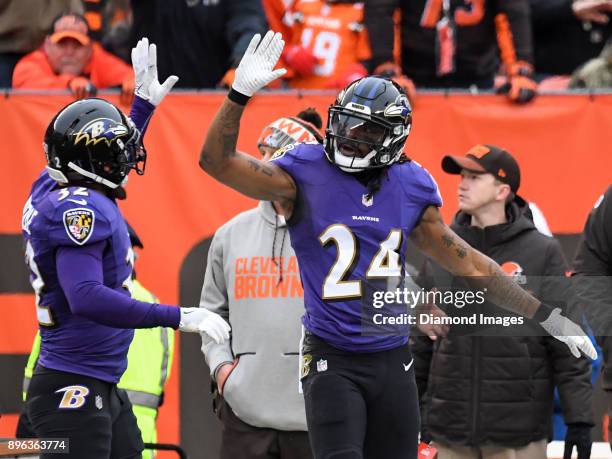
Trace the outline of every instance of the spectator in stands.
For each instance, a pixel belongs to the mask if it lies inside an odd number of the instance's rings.
[[[288,44],[285,48],[282,57],[282,63],[288,70],[285,78],[291,88],[317,89],[330,88],[341,89],[351,82],[368,74],[371,55],[368,35],[363,23],[363,1],[351,1],[337,2],[330,0],[312,2],[299,0],[292,3],[290,8],[286,8],[282,0],[264,0],[264,5],[268,19],[272,29],[282,33]],[[412,81],[404,75],[398,65],[391,63],[384,63],[374,68],[373,74],[381,75],[392,79],[404,89],[409,98],[411,105],[415,104],[416,90]]]
[[[587,359],[574,359],[565,345],[552,337],[527,333],[525,328],[516,326],[500,337],[500,329],[472,336],[457,336],[452,326],[447,336],[437,340],[435,345],[426,337],[414,337],[415,374],[422,404],[422,427],[424,436],[434,440],[439,452],[438,459],[459,458],[507,458],[544,459],[553,409],[553,392],[555,383],[559,390],[568,430],[566,437],[566,448],[577,445],[581,459],[588,459],[591,446],[590,432],[593,423],[590,363]],[[563,298],[569,286],[565,273],[567,266],[558,242],[538,231],[529,217],[526,202],[517,195],[520,183],[519,165],[508,152],[492,145],[479,145],[472,148],[466,156],[445,156],[442,162],[443,171],[461,175],[458,192],[460,210],[451,226],[458,235],[498,263],[518,283],[544,301]],[[456,290],[463,281],[454,277],[434,263],[427,261],[420,275],[420,282],[425,288],[453,286]]]
[[[588,61],[573,72],[572,76],[569,82],[569,88],[608,89],[612,88],[612,35],[599,56]]]
[[[372,47],[372,67],[393,61],[394,28],[393,15],[396,8],[401,10],[401,52],[402,70],[418,87],[441,88],[468,88],[474,86],[483,89],[493,89],[495,77],[502,63],[507,81],[500,88],[513,102],[522,103],[530,101],[535,95],[536,86],[532,78],[532,54],[531,29],[528,0],[474,0],[469,3],[457,0],[442,1],[434,0],[365,0],[365,22],[370,35]]]
[[[83,2],[85,9],[84,16],[88,23],[90,31],[90,36],[95,42],[99,42],[106,50],[119,57],[126,62],[130,62],[132,16],[131,11],[130,0],[88,0]]]
[[[587,318],[593,329],[594,334],[603,351],[602,386],[608,400],[608,418],[612,420],[612,279],[612,185],[597,201],[586,222],[582,239],[579,245],[573,264],[573,285],[584,305]],[[612,448],[612,422],[608,423],[608,438]]]
[[[200,306],[216,312],[230,322],[232,329],[231,341],[219,346],[204,338],[202,349],[217,388],[216,407],[223,424],[220,459],[253,459],[272,457],[283,459],[308,459],[312,457],[307,430],[303,396],[298,391],[297,373],[300,336],[300,318],[304,311],[303,296],[295,254],[289,242],[287,226],[275,203],[262,201],[257,208],[240,214],[224,225],[215,233],[209,252]],[[295,117],[278,119],[263,129],[257,147],[266,161],[280,148],[291,148],[292,143],[309,141],[322,143],[323,139],[319,131],[322,121],[316,111],[309,109]]]
[[[131,67],[118,58],[103,50],[99,43],[93,43],[88,35],[89,31],[86,20],[81,15],[69,14],[60,16],[54,21],[52,32],[46,38],[42,48],[27,55],[18,62],[13,77],[13,87],[23,89],[62,89],[69,88],[75,97],[79,99],[95,95],[97,89],[104,89],[121,86],[121,103],[130,104],[134,93],[134,76]]]
[[[19,59],[39,47],[44,40],[45,35],[51,27],[54,20],[59,14],[67,12],[82,13],[83,9],[82,0],[20,0],[16,1],[3,1],[0,7],[1,12],[0,17],[0,88],[11,88],[13,70]]]
[[[158,58],[160,79],[175,73],[180,76],[179,86],[185,88],[214,88],[220,85],[230,85],[233,80],[234,71],[254,34],[259,33],[264,34],[267,29],[266,19],[260,0],[238,0],[204,1],[184,0],[178,1],[156,0],[131,0],[133,21],[132,33],[134,43],[140,36],[146,36],[158,43]]]
[[[612,12],[612,0],[530,0],[533,30],[535,69],[538,79],[554,75],[569,75],[581,65],[590,59],[599,55],[606,41],[612,34],[612,24],[609,19]]]
[[[286,78],[290,87],[308,89],[343,88],[351,82],[368,74],[365,65],[370,58],[370,47],[367,32],[363,23],[363,1],[295,0],[283,15],[282,24],[277,19],[280,8],[274,9],[272,5],[279,3],[274,0],[265,0],[269,20],[275,31],[281,32],[287,44],[284,49],[282,59],[288,71]]]

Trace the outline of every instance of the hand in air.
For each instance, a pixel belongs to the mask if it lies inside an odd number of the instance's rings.
[[[273,70],[277,63],[283,50],[284,44],[281,34],[269,30],[262,39],[260,34],[256,34],[252,39],[236,70],[235,78],[232,87],[235,91],[246,96],[250,97],[259,90],[286,73],[286,69],[281,69]]]
[[[150,45],[147,38],[143,37],[131,51],[132,64],[135,76],[135,95],[146,100],[157,107],[179,79],[176,75],[169,76],[162,84],[158,81],[157,60],[156,45],[152,43]]]

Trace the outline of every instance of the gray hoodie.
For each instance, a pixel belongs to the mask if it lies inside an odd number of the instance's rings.
[[[303,396],[298,391],[298,351],[301,332],[300,319],[304,312],[303,295],[295,254],[290,244],[288,231],[284,219],[276,214],[270,202],[260,202],[258,207],[240,214],[218,229],[210,246],[200,306],[216,312],[230,323],[232,330],[231,342],[218,345],[208,339],[203,339],[202,349],[212,376],[219,365],[239,357],[239,361],[225,382],[223,396],[238,417],[252,426],[282,430],[307,431]],[[282,265],[274,264],[282,256]]]

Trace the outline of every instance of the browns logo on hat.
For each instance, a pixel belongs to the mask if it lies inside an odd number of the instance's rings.
[[[449,174],[460,174],[462,170],[466,170],[478,173],[490,173],[500,181],[509,185],[513,193],[517,194],[520,184],[520,169],[517,162],[510,153],[498,147],[487,144],[480,144],[471,148],[465,156],[455,156],[447,155],[442,160],[442,169]]]
[[[89,45],[90,39],[88,35],[89,29],[85,19],[79,16],[72,14],[67,14],[60,17],[54,22],[52,35],[50,35],[50,39],[53,43],[57,43],[66,38],[71,38],[76,40],[83,46]]]

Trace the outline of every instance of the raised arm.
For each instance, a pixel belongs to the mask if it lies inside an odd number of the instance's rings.
[[[275,165],[258,160],[235,150],[239,133],[241,116],[250,97],[258,90],[285,73],[284,69],[272,70],[277,63],[284,45],[281,35],[269,31],[262,40],[259,34],[253,37],[236,71],[236,76],[228,97],[223,103],[210,126],[200,154],[199,166],[217,180],[252,198],[280,202],[285,210],[291,208],[296,196],[296,186],[291,176]]]
[[[473,286],[486,291],[488,300],[500,307],[538,321],[547,332],[566,344],[575,356],[579,357],[581,352],[593,359],[597,356],[596,352],[589,339],[580,327],[562,315],[560,309],[554,309],[536,299],[505,274],[497,263],[473,248],[458,236],[443,221],[437,207],[429,207],[424,213],[420,223],[413,231],[411,237],[416,246],[428,256],[454,275],[465,277]]]

